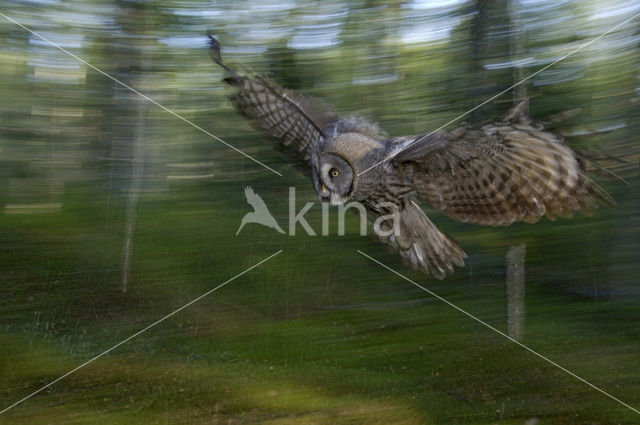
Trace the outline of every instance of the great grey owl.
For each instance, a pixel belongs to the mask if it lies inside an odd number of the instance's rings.
[[[452,131],[409,137],[389,138],[377,125],[356,117],[342,118],[295,93],[284,89],[264,75],[243,76],[229,68],[221,59],[219,43],[210,35],[211,58],[229,74],[224,81],[238,90],[231,99],[239,111],[265,134],[280,141],[285,148],[310,167],[314,185],[320,201],[336,205],[356,200],[364,205],[370,218],[385,216],[394,210],[400,212],[394,232],[378,232],[386,234],[381,239],[399,252],[405,261],[414,267],[441,279],[453,271],[453,265],[463,266],[466,253],[438,229],[415,202],[416,198],[462,222],[484,225],[505,226],[517,221],[535,222],[545,215],[551,219],[571,216],[574,211],[590,212],[598,200],[613,207],[614,200],[585,174],[582,162],[560,137],[537,127],[516,107],[501,122],[476,128],[465,125]]]

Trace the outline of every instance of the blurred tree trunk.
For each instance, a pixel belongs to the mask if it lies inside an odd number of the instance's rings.
[[[143,182],[145,167],[145,139],[147,131],[146,123],[148,108],[148,102],[125,87],[117,86],[115,92],[117,114],[113,123],[112,155],[115,159],[113,166],[126,194],[124,241],[122,256],[122,291],[127,292],[131,274],[138,199]],[[145,31],[149,20],[150,6],[146,4],[119,2],[118,17],[122,36],[118,43],[117,56],[119,63],[116,78],[139,91],[144,92],[145,74],[148,70],[149,55],[147,53],[150,46],[146,45]]]
[[[146,130],[146,122],[148,107],[147,101],[139,96],[136,103],[137,113],[137,117],[134,129],[133,141],[133,168],[127,197],[125,223],[125,238],[123,251],[122,282],[122,291],[126,293],[130,276],[132,257],[133,243],[136,220],[136,212],[139,193],[142,187],[142,182],[144,175],[145,149],[144,149]],[[140,69],[144,71],[144,64]],[[144,62],[144,54],[141,59]]]
[[[629,49],[629,69],[634,70],[631,78],[624,78],[628,86],[621,89],[628,95],[623,97],[623,101],[628,105],[624,118],[625,128],[615,132],[619,140],[613,138],[608,145],[608,152],[627,162],[625,163],[607,164],[616,172],[625,177],[629,185],[616,184],[618,209],[622,211],[635,211],[636,213],[625,215],[618,219],[616,225],[617,229],[626,229],[619,237],[613,238],[610,248],[607,252],[607,275],[611,291],[615,294],[640,294],[640,288],[637,284],[637,278],[640,274],[640,256],[636,247],[637,243],[640,239],[640,207],[640,200],[637,195],[640,191],[640,161],[638,161],[638,134],[640,130],[640,41],[635,43],[634,47]],[[636,40],[640,40],[640,23],[636,23],[634,28],[630,30],[627,36]],[[614,226],[610,234],[616,234]]]
[[[526,274],[525,265],[526,246],[523,244],[511,246],[506,255],[507,269],[507,290],[508,316],[507,323],[508,335],[519,341],[524,338],[525,326],[525,296],[526,292],[525,279]],[[513,84],[519,83],[526,77],[522,66],[517,64],[525,50],[523,29],[520,22],[517,0],[509,0],[508,7],[510,28],[509,35],[510,56],[512,65]],[[514,106],[527,97],[526,82],[514,87],[512,97]],[[528,107],[521,113],[528,115]]]
[[[374,86],[376,90],[358,89],[358,96],[354,98],[351,92],[343,90],[344,98],[344,104],[353,109],[373,116],[374,109],[385,116],[385,104],[389,110],[394,110],[394,100],[397,96],[397,89],[393,83],[397,78],[397,59],[399,55],[398,47],[395,42],[402,20],[402,9],[406,2],[405,0],[365,0],[361,2],[349,3],[343,33],[341,37],[347,48],[343,50],[342,62],[351,82],[355,86]],[[361,13],[363,8],[371,10],[366,14]]]
[[[510,0],[496,0],[492,1],[480,0],[474,0],[472,10],[473,15],[471,28],[472,48],[471,57],[474,79],[469,91],[469,96],[474,99],[473,104],[477,105],[511,85],[512,77],[508,67],[504,64],[499,64],[507,57],[510,50],[511,35],[510,12]],[[504,99],[499,98],[472,112],[470,120],[474,123],[486,122],[501,115],[501,111],[508,109]],[[500,104],[506,105],[500,108]]]
[[[520,19],[520,13],[517,0],[510,0],[508,7],[510,22],[510,55],[513,66],[513,84],[519,83],[526,77],[524,68],[519,63],[525,51],[525,38],[524,31]],[[513,90],[513,104],[514,106],[528,97],[527,88],[527,82],[517,85]],[[529,112],[528,107],[522,112],[527,116]]]

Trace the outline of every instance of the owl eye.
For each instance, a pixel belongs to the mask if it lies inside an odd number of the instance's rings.
[[[338,177],[339,173],[339,171],[337,169],[333,168],[331,170],[330,168],[329,175],[333,178],[334,178]]]

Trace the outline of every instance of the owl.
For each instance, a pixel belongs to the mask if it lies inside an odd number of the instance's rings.
[[[465,252],[433,223],[416,201],[422,201],[432,208],[444,211],[454,220],[481,225],[506,226],[518,221],[533,223],[545,216],[552,220],[558,217],[571,217],[574,211],[589,213],[600,202],[613,207],[615,201],[585,174],[583,163],[562,138],[535,125],[523,112],[525,104],[518,105],[499,122],[477,128],[464,125],[451,131],[441,131],[413,137],[389,137],[375,124],[358,117],[342,117],[320,107],[309,99],[281,87],[264,75],[243,76],[228,67],[221,59],[219,42],[209,34],[211,58],[228,73],[224,81],[237,90],[231,99],[238,110],[266,135],[276,140],[295,158],[302,161],[310,171],[319,200],[335,205],[356,201],[364,205],[370,220],[396,213],[394,222],[384,221],[378,224],[380,239],[398,252],[408,264],[439,279],[453,272],[453,266],[464,266]],[[387,231],[393,223],[393,232]]]

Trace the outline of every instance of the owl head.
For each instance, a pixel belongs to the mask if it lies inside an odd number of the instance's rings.
[[[380,141],[359,133],[342,133],[333,138],[327,139],[311,157],[312,174],[314,185],[320,201],[336,205],[344,204],[349,201],[357,201],[366,199],[377,187],[376,180],[377,175],[376,168],[363,174],[357,175],[374,164],[384,155],[384,146]]]

